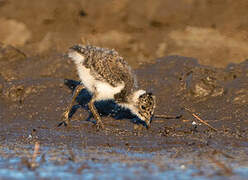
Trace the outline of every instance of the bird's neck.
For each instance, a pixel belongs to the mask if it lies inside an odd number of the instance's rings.
[[[135,91],[130,95],[128,99],[129,99],[129,102],[135,102],[136,103],[141,95],[147,92],[144,90],[137,90]]]
[[[140,96],[141,95],[145,93],[145,91],[143,90],[138,90],[136,91],[135,91],[128,96],[127,98],[127,102],[125,103],[120,103],[120,105],[131,110],[132,111],[134,111],[136,105]]]

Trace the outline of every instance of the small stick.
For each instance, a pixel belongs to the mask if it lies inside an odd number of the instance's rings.
[[[182,115],[171,116],[169,115],[154,115],[155,118],[159,118],[172,119],[178,119],[182,117]]]
[[[40,145],[39,142],[35,142],[34,150],[32,158],[31,167],[31,168],[35,168],[36,166],[36,158],[38,154]]]
[[[192,113],[192,111],[190,109],[186,108],[185,109],[193,114],[191,115],[193,116],[198,120],[207,126],[211,129],[217,132],[218,130],[203,120],[198,116],[194,113]]]

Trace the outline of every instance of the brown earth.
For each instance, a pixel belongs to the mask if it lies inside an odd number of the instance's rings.
[[[49,1],[45,0],[39,1],[23,0],[22,2],[11,0],[0,0],[0,58],[0,128],[1,156],[10,157],[3,152],[3,147],[18,149],[18,144],[22,145],[20,149],[37,141],[44,147],[59,147],[54,151],[61,152],[61,147],[76,150],[83,149],[93,156],[95,151],[107,148],[135,152],[159,153],[164,151],[172,159],[191,159],[190,163],[196,166],[203,166],[210,161],[221,170],[224,175],[230,173],[228,163],[247,164],[248,118],[248,60],[244,61],[248,54],[247,8],[248,4],[244,1],[181,0],[176,2],[168,1],[131,1],[127,0],[115,1],[73,1],[59,0]],[[77,100],[80,105],[74,106],[71,127],[56,127],[61,120],[62,114],[71,100],[72,90],[77,83],[78,79],[74,65],[64,55],[70,45],[80,42],[87,43],[117,49],[135,69],[141,87],[156,94],[157,104],[155,115],[181,116],[178,118],[167,119],[155,117],[149,130],[137,128],[131,120],[128,112],[120,108],[113,102],[102,102],[95,104],[102,115],[106,130],[97,130],[92,122],[86,121],[89,114],[86,104],[90,97],[86,91],[82,91]],[[196,115],[212,126],[215,130],[211,129],[197,119],[192,116]],[[161,163],[157,160],[153,162],[160,167]],[[201,162],[195,163],[194,159],[201,159]],[[116,155],[124,162],[120,153]],[[168,56],[172,54],[177,54],[182,56]],[[198,59],[190,58],[185,56],[194,57]]]
[[[21,3],[14,0],[0,0],[0,42],[13,45],[22,50],[27,56],[40,55],[49,55],[55,51],[60,52],[64,52],[72,45],[80,42],[93,44],[116,49],[124,55],[129,63],[133,66],[150,62],[155,62],[155,59],[166,55],[179,55],[198,58],[200,64],[211,65],[218,67],[224,67],[231,62],[242,62],[248,55],[248,31],[247,12],[248,2],[244,0],[239,1],[225,0],[220,0],[216,1],[210,0],[180,0],[175,2],[168,0],[158,0],[155,2],[147,0],[118,0],[103,1],[99,0],[75,0],[71,1],[63,0],[44,0],[40,1],[22,0]]]
[[[55,159],[63,164],[67,164],[68,158],[64,159],[64,154],[59,154],[65,150],[69,152],[69,160],[72,152],[83,148],[90,155],[91,159],[98,159],[95,163],[100,162],[103,157],[107,158],[108,162],[116,161],[112,154],[106,153],[104,149],[119,149],[125,152],[159,153],[166,151],[165,155],[170,157],[175,165],[174,158],[185,159],[187,167],[191,164],[203,167],[207,160],[216,163],[230,163],[247,164],[247,156],[246,152],[248,136],[247,105],[248,100],[247,85],[248,60],[238,64],[234,64],[222,69],[199,65],[195,59],[179,56],[170,56],[156,60],[156,63],[142,66],[136,70],[140,86],[154,93],[157,99],[157,106],[155,115],[180,116],[179,118],[154,118],[150,129],[138,128],[132,121],[130,113],[120,108],[113,102],[100,102],[95,105],[103,118],[105,129],[97,130],[93,122],[87,121],[89,114],[87,104],[91,96],[84,89],[77,98],[78,103],[73,108],[72,122],[70,127],[56,127],[61,121],[62,114],[70,102],[73,88],[78,84],[75,69],[71,61],[60,55],[54,55],[47,58],[27,58],[18,50],[11,47],[1,48],[1,99],[0,103],[1,117],[0,140],[3,148],[0,152],[3,157],[9,157],[8,152],[2,153],[5,148],[13,149],[18,152],[23,151],[23,147],[39,142],[42,147],[56,148],[45,153],[47,154],[56,153]],[[124,158],[118,151],[114,154],[119,158],[118,162],[137,163],[132,159]],[[220,166],[221,175],[231,175],[233,170],[226,168],[232,165]],[[212,129],[195,118],[193,113],[211,125]],[[89,160],[86,158],[82,159],[82,153],[76,156],[78,162]],[[161,165],[158,158],[152,161],[156,166]],[[144,157],[143,164],[151,164],[150,160]],[[220,162],[215,160],[215,156],[220,156]],[[31,167],[26,162],[23,167]],[[203,168],[203,175],[208,175]],[[23,157],[17,153],[15,156]],[[228,161],[223,160],[227,156]]]

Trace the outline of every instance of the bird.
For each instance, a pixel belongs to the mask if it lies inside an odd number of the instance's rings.
[[[66,125],[70,122],[69,118],[69,114],[73,104],[81,90],[85,89],[91,93],[92,97],[88,105],[89,109],[93,116],[96,121],[97,128],[104,128],[104,125],[100,116],[94,104],[95,102],[100,101],[109,100],[113,100],[120,106],[124,108],[129,109],[131,113],[137,117],[145,125],[147,129],[150,127],[152,119],[156,105],[155,100],[155,95],[142,89],[138,89],[136,77],[131,68],[128,64],[124,59],[116,50],[90,45],[86,45],[78,44],[69,48],[67,55],[74,63],[76,67],[78,75],[81,81],[79,85],[75,88],[73,97],[71,102],[67,109],[63,114],[63,117],[66,119],[62,122]]]

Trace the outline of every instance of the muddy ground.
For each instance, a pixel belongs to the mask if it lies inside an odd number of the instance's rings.
[[[183,0],[179,2],[163,1],[133,1],[125,0],[106,3],[102,1],[31,1],[25,0],[21,2],[8,0],[0,0],[0,143],[0,178],[6,179],[11,178],[16,179],[53,178],[64,179],[68,178],[101,179],[131,179],[135,177],[139,179],[211,179],[246,179],[248,175],[248,90],[248,60],[245,60],[248,55],[246,9],[245,3],[229,1],[205,1]],[[87,104],[91,95],[86,91],[81,92],[73,109],[72,123],[70,127],[57,127],[65,110],[71,99],[73,90],[78,81],[76,70],[71,61],[64,56],[68,47],[78,42],[104,46],[118,50],[135,70],[140,87],[156,94],[157,106],[150,130],[135,125],[129,112],[119,107],[113,102],[100,102],[96,104],[98,111],[102,114],[105,130],[97,130],[93,122],[87,121],[89,114]],[[178,118],[159,118],[158,115],[179,116]],[[210,127],[201,122],[197,117],[208,123]],[[35,144],[38,151],[34,153]]]

